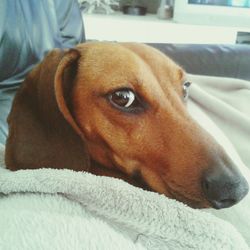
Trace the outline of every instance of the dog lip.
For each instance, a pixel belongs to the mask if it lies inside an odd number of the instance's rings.
[[[177,201],[189,206],[190,207],[194,209],[208,208],[209,206],[208,204],[204,204],[201,200],[196,200],[188,198],[185,196],[179,193],[174,193],[168,190],[169,192],[169,194],[170,192],[172,196],[171,198],[176,200]]]
[[[165,180],[164,183],[166,187],[167,193],[168,195],[164,194],[168,197],[172,199],[174,199],[189,206],[189,207],[196,208],[206,208],[210,206],[208,204],[204,204],[204,201],[199,199],[192,199],[187,197],[183,194],[173,189]],[[171,197],[168,196],[170,195]]]

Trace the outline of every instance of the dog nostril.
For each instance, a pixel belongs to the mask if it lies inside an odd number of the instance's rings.
[[[237,203],[237,200],[233,199],[224,199],[220,200],[212,200],[210,201],[212,205],[215,209],[220,209],[229,207]]]
[[[233,203],[235,201],[232,199],[224,199],[219,202],[223,203]]]
[[[221,208],[228,207],[233,205],[237,203],[237,200],[233,199],[221,199],[223,200],[219,201],[221,205]]]

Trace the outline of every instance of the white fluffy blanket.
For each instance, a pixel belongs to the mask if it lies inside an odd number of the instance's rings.
[[[249,249],[246,240],[250,246],[250,201],[249,196],[242,202],[231,209],[220,210],[215,214],[225,219],[222,220],[206,211],[192,209],[181,203],[156,193],[144,191],[128,184],[121,180],[107,177],[100,177],[89,174],[65,170],[42,169],[11,172],[4,168],[3,157],[4,150],[3,146],[0,150],[0,200],[0,249],[110,249],[161,249]],[[250,83],[245,81],[208,77],[190,76],[194,82],[191,93],[190,110],[193,116],[217,138],[219,142],[224,145],[230,155],[240,166],[245,176],[250,179],[249,171],[245,166],[227,139],[221,132],[214,122],[226,133],[233,142],[246,163],[250,160],[246,149],[249,144],[250,128],[249,111],[246,106],[250,99]],[[203,108],[215,122],[210,120],[202,111]],[[237,97],[242,106],[237,108]],[[237,133],[237,138],[231,138],[232,133]],[[236,92],[239,96],[232,94]],[[226,220],[231,222],[233,226]]]

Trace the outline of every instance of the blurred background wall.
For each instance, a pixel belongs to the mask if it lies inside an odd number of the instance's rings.
[[[156,13],[157,10],[160,4],[160,0],[134,0],[135,3],[139,5],[141,5],[147,7],[148,13]],[[120,6],[122,6],[126,4],[127,3],[131,3],[131,0],[120,0]]]

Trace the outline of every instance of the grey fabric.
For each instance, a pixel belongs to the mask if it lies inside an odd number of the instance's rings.
[[[5,144],[5,143],[8,133],[7,117],[16,91],[14,90],[7,90],[9,91],[5,91],[4,94],[0,95],[0,144]]]
[[[216,76],[228,77],[241,79],[246,80],[250,80],[250,46],[248,45],[236,44],[238,45],[199,45],[191,44],[187,45],[183,44],[150,44],[169,56],[185,69],[189,73],[194,74]]]
[[[77,0],[24,0],[1,0],[0,3],[0,142],[4,143],[6,138],[7,128],[6,119],[11,106],[11,102],[16,91],[27,74],[35,65],[41,61],[47,52],[54,48],[68,48],[73,47],[77,44],[85,41],[84,27]]]
[[[211,134],[212,134],[217,142],[222,145],[224,149],[235,164],[241,171],[250,185],[250,156],[249,152],[250,132],[250,111],[249,107],[250,101],[250,81],[246,81],[232,78],[213,77],[194,75],[188,75],[188,80],[192,82],[190,89],[190,97],[188,105],[191,115]],[[250,248],[250,192],[241,202],[236,205],[227,209],[217,210],[211,209],[210,212],[219,217],[231,223],[239,230],[246,240]],[[210,121],[205,118],[209,117]],[[217,128],[213,126],[216,124]]]

